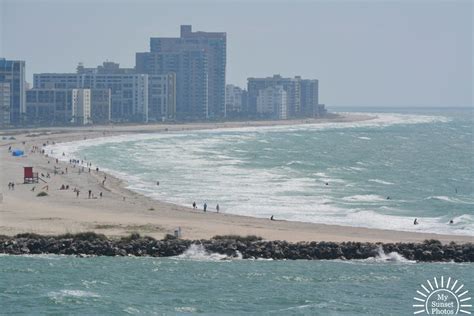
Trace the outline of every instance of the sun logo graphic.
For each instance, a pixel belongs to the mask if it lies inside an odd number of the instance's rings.
[[[418,314],[425,313],[429,315],[457,315],[458,313],[469,314],[470,316],[472,305],[468,303],[471,299],[468,294],[470,292],[457,280],[452,280],[450,276],[446,281],[442,275],[439,280],[435,277],[431,280],[427,280],[425,284],[420,285],[420,290],[417,290],[417,296],[414,297],[415,303],[413,306],[415,309],[414,314]]]

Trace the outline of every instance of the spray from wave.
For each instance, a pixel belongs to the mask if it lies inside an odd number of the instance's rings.
[[[376,263],[385,262],[406,263],[415,263],[415,261],[412,261],[407,259],[400,254],[396,252],[385,253],[382,247],[383,246],[379,246],[377,251],[377,255],[374,257],[369,258],[362,261],[369,262],[378,262]]]
[[[174,258],[202,261],[216,261],[236,259],[242,259],[242,255],[237,250],[237,256],[233,257],[223,254],[208,252],[202,244],[191,244],[189,248],[182,254]]]

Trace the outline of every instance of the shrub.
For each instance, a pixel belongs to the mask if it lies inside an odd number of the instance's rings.
[[[35,196],[40,197],[48,196],[48,193],[47,193],[43,191],[40,192]]]
[[[107,240],[107,237],[103,234],[98,234],[94,232],[80,232],[82,233],[73,234],[69,233],[57,236],[58,239],[73,239],[87,241],[103,240]]]
[[[127,241],[136,240],[141,238],[140,234],[136,232],[134,232],[129,235],[130,236],[125,236],[120,239],[123,241]]]
[[[425,242],[422,243],[429,245],[442,245],[442,244],[439,240],[433,239],[431,239],[427,240],[429,239],[423,241]]]
[[[261,239],[263,238],[255,235],[239,236],[241,235],[217,235],[213,237],[212,238],[212,239],[219,240],[232,240],[244,242],[251,242],[263,240]]]
[[[38,235],[40,234],[32,233],[20,233],[15,236],[15,238],[20,238],[37,239],[41,239],[45,236]]]
[[[162,240],[166,241],[170,240],[174,240],[179,239],[174,235],[170,234],[166,234]]]

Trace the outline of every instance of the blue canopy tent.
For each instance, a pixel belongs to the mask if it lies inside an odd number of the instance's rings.
[[[23,156],[24,154],[25,153],[21,150],[13,150],[12,153],[13,156]]]

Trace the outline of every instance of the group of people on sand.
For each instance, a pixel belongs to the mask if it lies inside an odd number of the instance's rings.
[[[204,202],[203,207],[203,212],[207,212],[207,208],[208,208],[207,202]],[[220,205],[217,203],[215,208],[217,213],[221,212],[220,211]],[[197,209],[197,205],[195,201],[194,201],[192,205],[193,207],[193,209]]]

